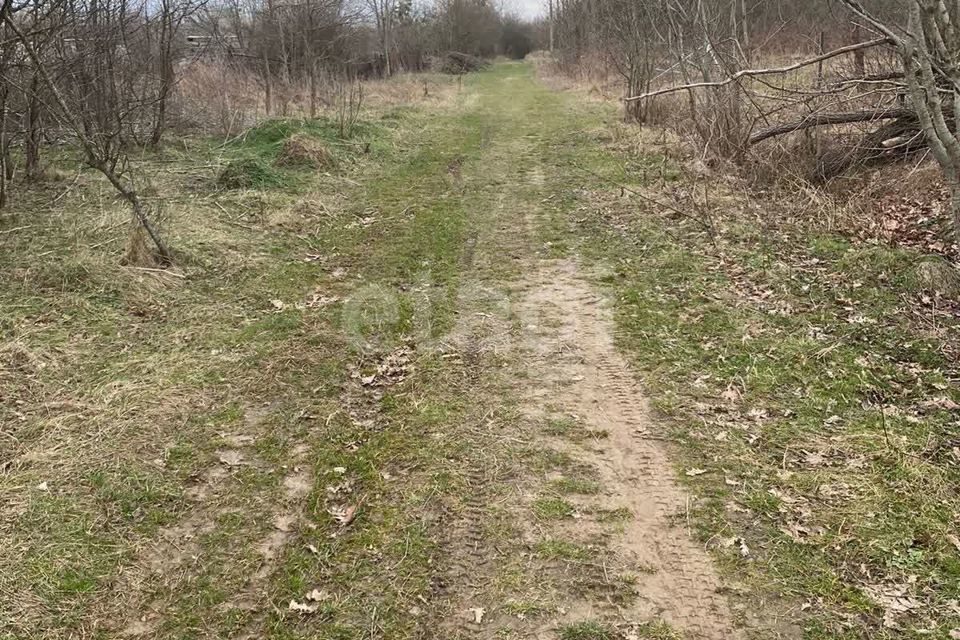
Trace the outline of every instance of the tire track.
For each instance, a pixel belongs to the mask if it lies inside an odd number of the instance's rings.
[[[722,640],[741,637],[731,621],[721,582],[706,551],[675,523],[676,516],[685,510],[687,497],[675,481],[673,468],[664,449],[648,436],[657,430],[631,371],[613,343],[613,324],[610,312],[579,274],[576,262],[564,260],[545,263],[532,276],[522,307],[527,318],[525,341],[533,380],[546,381],[529,389],[532,415],[543,415],[545,406],[557,405],[581,419],[586,427],[609,434],[603,440],[591,441],[589,447],[563,445],[572,457],[597,469],[604,493],[595,500],[602,509],[628,509],[633,517],[622,524],[622,530],[611,535],[608,546],[622,566],[648,569],[636,572],[636,600],[626,602],[597,594],[583,598],[572,609],[596,612],[622,626],[662,618],[691,639]]]

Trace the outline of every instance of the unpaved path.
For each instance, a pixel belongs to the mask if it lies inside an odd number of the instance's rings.
[[[294,250],[265,275],[290,287],[278,306],[274,289],[244,305],[260,305],[257,338],[271,347],[231,368],[229,395],[218,383],[207,415],[164,424],[166,436],[146,438],[131,463],[170,484],[171,507],[156,506],[157,527],[106,533],[124,546],[100,585],[79,606],[66,599],[61,607],[79,611],[76,626],[110,638],[361,638],[373,640],[630,640],[642,638],[728,639],[740,636],[710,556],[689,530],[687,501],[663,441],[665,430],[651,415],[634,373],[616,349],[611,305],[579,247],[575,219],[591,212],[591,183],[569,169],[571,160],[603,151],[584,126],[604,127],[596,112],[582,119],[574,98],[555,94],[536,81],[529,65],[503,64],[468,79],[456,105],[403,125],[395,165],[380,166],[358,193],[364,224],[332,216],[305,247],[302,235],[281,236]],[[47,631],[17,637],[92,637],[61,631],[61,616],[54,608],[19,628]],[[362,319],[369,320],[369,345],[352,343]],[[304,281],[302,268],[317,257],[329,263]],[[228,334],[238,348],[251,348],[251,334]],[[129,500],[140,508],[152,498],[147,486]],[[263,244],[276,240],[277,230],[264,230]],[[330,302],[316,309],[317,295]]]
[[[675,481],[675,470],[657,438],[659,429],[626,363],[614,345],[611,313],[606,300],[583,279],[574,260],[549,261],[524,280],[523,317],[539,321],[526,327],[523,345],[530,368],[527,411],[533,416],[560,409],[574,419],[581,428],[603,436],[588,439],[586,446],[568,445],[563,449],[577,460],[596,468],[603,493],[591,498],[591,507],[609,510],[627,509],[631,517],[608,539],[607,546],[616,563],[637,568],[636,599],[625,606],[611,607],[607,601],[584,599],[575,607],[602,616],[611,615],[626,623],[661,618],[689,638],[722,639],[738,637],[731,623],[728,606],[709,556],[691,537],[682,520],[688,498]],[[598,526],[588,516],[581,516],[580,528]]]
[[[661,438],[663,430],[651,416],[634,374],[615,347],[612,311],[604,293],[592,283],[575,251],[559,249],[556,238],[570,232],[554,204],[577,187],[564,181],[554,147],[574,126],[554,101],[544,108],[531,98],[528,78],[513,78],[519,82],[488,85],[478,98],[476,108],[496,119],[498,129],[476,161],[464,163],[459,174],[466,196],[476,199],[475,231],[470,243],[459,303],[461,323],[450,339],[484,377],[503,375],[504,396],[516,402],[519,427],[488,421],[483,432],[470,437],[479,454],[463,470],[469,487],[457,516],[450,518],[443,543],[452,559],[443,591],[449,607],[437,637],[518,638],[637,638],[677,632],[689,640],[738,639],[723,586],[704,547],[692,537],[686,518],[689,497],[681,490]],[[588,478],[589,488],[571,486],[571,478]],[[502,274],[507,263],[513,266],[512,276]]]

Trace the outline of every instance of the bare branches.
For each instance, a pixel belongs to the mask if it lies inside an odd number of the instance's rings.
[[[769,127],[757,131],[750,135],[748,142],[753,145],[771,138],[810,128],[829,125],[869,122],[875,122],[884,120],[915,117],[915,112],[909,109],[895,108],[884,109],[880,108],[856,112],[840,113],[812,113],[799,120]]]
[[[809,58],[787,66],[774,68],[748,69],[741,70],[720,81],[690,83],[682,85],[669,87],[626,98],[626,102],[638,101],[662,95],[699,88],[714,87],[714,88],[726,86],[743,78],[770,75],[784,74],[834,58],[849,53],[890,43],[890,38],[883,37],[868,41],[842,47],[815,57]]]
[[[745,165],[754,144],[800,131],[806,133],[775,153],[786,163],[788,153],[797,156],[795,165],[807,176],[810,166],[829,167],[822,174],[902,158],[927,148],[940,165],[954,195],[954,226],[960,238],[960,0],[808,0],[794,3],[746,2],[739,0],[669,0],[659,3],[638,3],[627,0],[567,0],[559,5],[560,61],[593,64],[602,55],[606,69],[629,78],[623,100],[625,115],[639,113],[665,124],[690,142],[703,159]],[[866,123],[866,128],[846,128],[833,137],[813,134],[813,128]],[[681,93],[685,102],[661,103],[652,98]],[[779,57],[795,51],[808,51],[782,64]],[[847,29],[827,18],[848,17]],[[796,72],[816,65],[816,74]]]
[[[957,39],[956,8],[952,14],[941,0],[907,0],[906,23],[887,23],[870,13],[859,0],[840,0],[852,13],[865,21],[895,44],[900,55],[911,104],[933,155],[939,163],[952,192],[954,232],[960,237],[960,142],[956,128],[960,123],[960,43]]]
[[[82,96],[79,102],[72,104],[49,68],[49,62],[41,57],[29,35],[23,31],[12,13],[10,0],[5,0],[0,12],[0,22],[9,28],[32,63],[41,81],[52,96],[56,110],[54,114],[71,132],[84,152],[89,165],[102,173],[117,191],[131,206],[136,221],[146,231],[156,248],[158,256],[163,263],[169,264],[172,260],[172,255],[160,236],[135,190],[118,172],[117,167],[126,161],[121,145],[112,143],[118,131],[113,128],[117,123],[122,127],[125,105],[114,101],[118,84],[115,78],[96,78],[100,82],[104,82],[114,91],[106,92],[113,95]],[[100,111],[96,113],[87,113],[88,103],[92,99]],[[113,47],[114,55],[118,49]]]
[[[864,20],[893,43],[899,46],[903,45],[900,37],[893,29],[876,18],[869,12],[868,12],[858,0],[840,0],[840,2],[846,6],[856,15]]]

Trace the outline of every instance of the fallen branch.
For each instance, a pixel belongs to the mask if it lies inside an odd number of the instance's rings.
[[[852,144],[828,149],[817,159],[817,163],[809,177],[814,182],[824,182],[842,174],[850,168],[871,166],[906,159],[927,149],[926,140],[914,115],[890,121]]]
[[[625,98],[625,102],[631,102],[671,93],[698,88],[713,87],[722,87],[746,77],[783,74],[839,56],[856,51],[892,42],[889,37],[885,36],[868,41],[845,46],[805,60],[784,67],[740,70],[722,81],[693,83],[661,89],[636,96]]]
[[[878,109],[856,112],[828,113],[813,113],[799,120],[769,127],[753,133],[748,139],[749,144],[753,145],[770,138],[814,127],[831,125],[884,120],[915,117],[915,112],[909,109],[895,108]]]

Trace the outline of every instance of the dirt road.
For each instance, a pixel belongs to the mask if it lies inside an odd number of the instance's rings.
[[[51,376],[45,398],[64,392],[77,411],[29,414],[8,482],[13,500],[4,505],[10,543],[2,557],[3,625],[16,637],[245,638],[518,638],[577,640],[649,638],[726,639],[739,637],[721,579],[688,522],[689,504],[663,439],[665,435],[616,344],[609,294],[598,283],[603,275],[580,256],[575,230],[582,186],[571,178],[573,161],[600,152],[589,129],[599,121],[536,80],[531,65],[503,64],[469,79],[446,103],[384,114],[372,159],[298,192],[257,195],[264,219],[202,228],[197,245],[216,234],[231,251],[217,257],[220,273],[193,272],[150,290],[173,317],[144,316],[153,341],[87,328],[90,344],[69,352],[75,376]],[[245,194],[218,209],[246,207]]]
[[[461,167],[464,196],[493,206],[474,208],[485,220],[475,226],[469,262],[464,264],[460,322],[456,331],[458,349],[473,350],[482,375],[497,375],[517,413],[507,426],[491,420],[470,446],[488,451],[470,477],[477,496],[464,496],[466,507],[453,529],[464,534],[446,538],[447,553],[459,559],[444,589],[448,602],[443,620],[458,619],[464,637],[568,638],[667,637],[674,632],[686,638],[738,638],[721,583],[702,544],[694,540],[684,520],[688,499],[677,484],[661,431],[627,365],[615,346],[610,304],[574,251],[553,239],[564,232],[555,199],[562,198],[562,131],[575,128],[558,103],[532,82],[523,67],[508,67],[476,88],[476,109],[496,122],[477,159]],[[486,536],[494,521],[513,535]],[[505,275],[502,263],[509,259],[513,267]],[[491,374],[499,360],[506,370]]]

